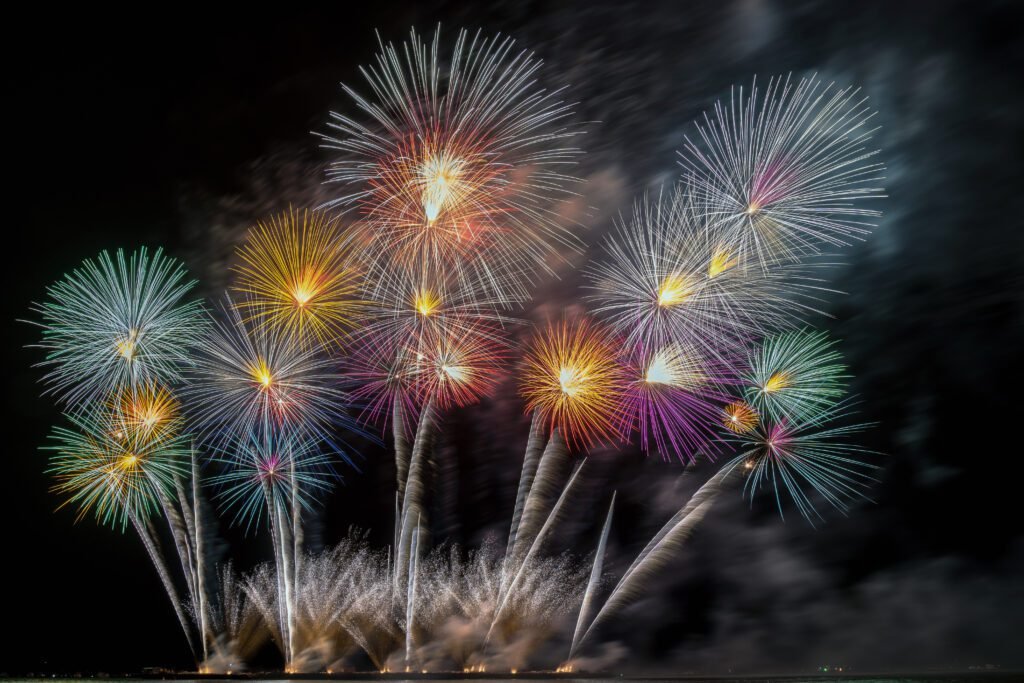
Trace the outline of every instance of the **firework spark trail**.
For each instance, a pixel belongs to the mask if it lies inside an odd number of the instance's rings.
[[[131,521],[150,559],[171,602],[187,641],[193,657],[197,657],[197,651],[189,623],[179,595],[170,574],[166,563],[156,541],[155,535],[149,525],[141,521],[133,512],[131,516]]]
[[[396,552],[395,573],[396,585],[405,584],[408,578],[407,568],[409,564],[412,550],[411,546],[415,529],[419,529],[426,511],[423,505],[426,488],[426,465],[424,461],[432,444],[436,425],[436,419],[433,403],[428,401],[421,412],[419,424],[416,433],[401,512],[401,527]]]
[[[460,32],[446,66],[439,57],[439,29],[429,48],[414,31],[402,49],[381,43],[376,65],[362,70],[374,96],[366,98],[345,85],[343,89],[370,120],[368,125],[343,115],[332,114],[330,135],[320,135],[325,147],[342,153],[328,170],[328,179],[344,186],[346,193],[328,205],[357,208],[373,242],[382,246],[368,251],[378,270],[415,262],[440,263],[461,281],[479,283],[480,292],[509,304],[529,299],[528,286],[536,271],[550,272],[549,257],[561,258],[559,247],[579,248],[579,243],[550,206],[568,195],[566,187],[575,180],[560,171],[573,163],[580,151],[563,145],[579,132],[570,125],[571,108],[558,100],[559,92],[546,92],[534,84],[541,62],[526,52],[513,53],[513,40]]]
[[[620,579],[570,653],[570,659],[600,623],[636,599],[642,590],[644,581],[652,576],[676,554],[703,518],[716,499],[727,479],[735,469],[727,466],[722,468],[697,491],[680,511],[675,514],[647,544]]]
[[[525,552],[532,544],[546,520],[549,510],[562,492],[560,482],[565,466],[569,462],[567,444],[556,427],[552,432],[541,455],[522,509],[522,513],[511,555],[508,559],[514,572],[524,563]]]
[[[250,598],[229,560],[219,571],[219,588],[211,616],[211,627],[218,635],[211,645],[213,652],[200,666],[200,673],[230,673],[244,670],[247,662],[262,645],[269,634],[258,607]]]
[[[200,302],[183,300],[197,283],[186,279],[186,270],[177,260],[166,257],[160,248],[151,255],[144,247],[126,257],[119,249],[114,260],[106,250],[94,261],[90,259],[48,289],[49,300],[31,309],[40,316],[43,338],[37,346],[47,351],[47,358],[37,365],[48,369],[42,380],[59,402],[76,411],[121,390],[147,383],[175,384],[181,381],[183,370],[191,366],[190,355],[204,328],[204,310]]]
[[[503,588],[508,568],[507,564],[513,556],[526,499],[531,489],[545,445],[544,435],[545,427],[542,419],[539,413],[535,413],[531,420],[530,430],[523,463],[514,509],[502,570],[502,584]]]
[[[878,212],[861,206],[866,201],[885,196],[877,186],[883,166],[871,160],[877,153],[864,146],[874,131],[866,127],[874,115],[857,89],[823,86],[816,76],[793,85],[788,77],[770,79],[762,99],[755,80],[747,96],[742,87],[733,91],[727,106],[717,101],[712,115],[704,114],[703,124],[697,123],[696,143],[687,138],[680,158],[689,191],[708,208],[709,219],[727,231],[740,254],[748,254],[764,267],[820,252],[822,246],[841,246],[867,235]]]
[[[576,482],[577,478],[585,463],[585,458],[577,465],[547,517],[543,525],[533,538],[530,546],[519,565],[517,572],[500,598],[485,639],[485,646],[489,641],[495,626],[501,618],[509,601],[510,596],[514,595],[532,559],[543,543],[551,529],[557,521],[562,508]]]
[[[593,564],[581,605],[569,652],[569,659],[572,659],[579,644],[583,632],[583,628],[590,611],[590,606],[600,582],[601,578],[608,537],[613,516],[616,496],[617,492],[613,492],[611,501],[606,519],[602,529],[599,542],[595,552]]]

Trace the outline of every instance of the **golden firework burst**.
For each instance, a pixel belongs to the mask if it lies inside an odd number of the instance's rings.
[[[760,419],[758,412],[749,404],[743,401],[736,401],[725,406],[724,410],[723,423],[726,428],[738,434],[750,433],[758,426]]]
[[[566,322],[550,326],[534,340],[527,352],[520,390],[527,402],[527,410],[538,412],[551,427],[560,429],[569,443],[585,446],[614,435],[614,426],[621,409],[624,380],[613,339],[605,330],[585,318],[571,323]]]
[[[293,335],[302,340],[314,339],[325,345],[332,345],[344,338],[354,325],[354,318],[364,305],[360,298],[360,279],[350,257],[349,238],[339,227],[337,220],[322,211],[290,210],[256,225],[238,252],[241,262],[235,270],[238,276],[234,289],[247,295],[237,305],[247,318],[260,326]]]

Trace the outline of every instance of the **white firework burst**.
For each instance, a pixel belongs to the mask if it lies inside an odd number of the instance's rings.
[[[827,292],[811,274],[815,267],[792,262],[765,270],[752,266],[730,245],[722,231],[707,223],[704,211],[681,186],[653,200],[636,203],[631,220],[620,225],[604,246],[606,257],[588,268],[585,274],[590,283],[595,310],[623,335],[630,347],[662,348],[673,343],[695,344],[708,358],[733,359],[749,342],[772,330],[789,327],[811,312],[819,294]]]
[[[555,202],[568,196],[568,185],[575,180],[565,173],[580,152],[567,144],[579,132],[570,125],[571,107],[536,83],[541,62],[527,51],[515,51],[512,39],[460,32],[449,58],[439,56],[439,30],[428,45],[414,30],[404,45],[382,44],[375,65],[362,70],[373,94],[365,97],[347,86],[343,88],[369,120],[363,121],[332,113],[329,134],[321,135],[325,147],[341,152],[328,171],[329,180],[341,184],[344,194],[327,205],[358,209],[361,228],[367,238],[366,259],[372,263],[442,263],[489,298],[509,304],[524,301],[534,274],[549,269],[548,259],[559,255],[560,247],[578,248],[579,243],[554,210]]]
[[[874,130],[868,127],[874,114],[857,89],[824,85],[815,77],[802,79],[794,85],[789,77],[770,79],[762,95],[755,80],[748,94],[742,87],[734,88],[728,103],[716,102],[713,111],[705,114],[693,140],[687,138],[680,155],[686,181],[695,197],[708,207],[710,222],[722,227],[737,253],[751,256],[764,267],[847,244],[868,235],[879,212],[865,205],[865,201],[884,196],[880,184],[883,165],[874,161],[877,151],[866,146]]]

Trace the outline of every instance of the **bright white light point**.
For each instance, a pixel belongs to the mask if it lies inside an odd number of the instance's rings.
[[[464,162],[441,155],[428,158],[422,165],[419,171],[420,182],[423,187],[422,202],[426,219],[429,224],[436,221],[445,205],[451,198],[453,187],[459,176]]]
[[[466,373],[463,367],[457,366],[442,365],[441,369],[453,381],[461,383],[466,381]]]
[[[312,297],[312,292],[301,286],[295,289],[294,294],[294,298],[296,303],[299,307],[303,307]]]
[[[672,359],[669,355],[668,350],[663,350],[656,354],[648,366],[645,378],[646,383],[653,383],[670,385],[676,383],[677,375],[677,369],[673,367]]]
[[[581,391],[584,379],[580,372],[576,369],[571,367],[562,367],[559,373],[559,381],[562,393],[570,397],[574,397]]]

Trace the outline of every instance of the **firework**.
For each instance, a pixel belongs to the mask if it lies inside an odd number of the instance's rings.
[[[294,433],[317,435],[329,441],[333,439],[332,425],[354,429],[354,423],[343,410],[348,404],[348,395],[339,388],[342,378],[335,363],[317,349],[300,343],[279,327],[258,326],[246,320],[229,299],[222,307],[223,321],[217,321],[202,344],[186,395],[202,440],[219,450],[230,437],[273,428],[285,429]],[[344,456],[344,451],[334,443],[335,448]]]
[[[140,523],[158,510],[161,491],[173,491],[175,476],[188,472],[188,451],[182,438],[152,438],[147,430],[141,430],[119,413],[97,408],[66,415],[73,429],[56,427],[51,434],[52,445],[44,448],[52,452],[49,471],[57,480],[52,490],[66,498],[60,506],[77,505],[78,520],[93,512],[100,523],[125,528],[129,522]]]
[[[40,365],[48,369],[43,379],[49,391],[73,409],[101,399],[112,391],[151,382],[173,384],[180,381],[183,369],[191,365],[191,353],[204,327],[204,312],[200,303],[183,301],[196,282],[186,280],[186,273],[180,263],[164,256],[160,249],[151,254],[144,247],[128,257],[119,249],[113,258],[103,251],[95,261],[88,259],[77,269],[48,289],[49,300],[33,309],[40,315],[43,338],[39,345],[49,353]]]
[[[396,270],[387,277],[374,278],[375,285],[368,285],[368,298],[371,302],[367,310],[368,321],[356,336],[376,337],[383,343],[403,345],[410,348],[429,347],[435,340],[468,335],[483,322],[492,327],[502,327],[519,322],[498,312],[500,302],[484,300],[479,293],[481,288],[454,278],[439,267],[424,265],[411,270]]]
[[[415,343],[401,342],[385,337],[362,335],[351,354],[345,361],[346,375],[353,385],[352,400],[363,406],[360,419],[367,423],[386,423],[393,417],[409,428],[415,423],[418,406],[418,392],[423,366],[418,357]]]
[[[347,86],[343,89],[370,120],[364,123],[340,114],[332,114],[331,134],[321,136],[326,147],[343,153],[328,169],[329,179],[342,185],[345,193],[330,205],[359,208],[363,229],[371,233],[374,246],[366,256],[377,263],[443,263],[453,274],[486,287],[487,296],[509,303],[525,300],[531,273],[550,269],[545,262],[563,246],[578,244],[551,207],[553,202],[566,195],[566,186],[573,180],[562,172],[579,153],[566,144],[577,132],[567,123],[572,111],[553,94],[534,85],[541,62],[525,51],[515,52],[511,39],[487,38],[462,31],[448,60],[439,56],[439,31],[428,46],[414,31],[402,47],[382,44],[375,66],[362,70],[374,95],[366,98]]]
[[[117,416],[117,425],[122,438],[133,439],[144,439],[157,442],[172,438],[182,431],[185,421],[180,411],[180,404],[166,387],[151,382],[134,388],[124,388],[117,392],[108,403],[108,409]]]
[[[482,324],[478,324],[455,333],[430,337],[430,345],[424,349],[420,363],[424,368],[420,375],[422,379],[418,391],[421,403],[432,402],[440,409],[473,404],[496,387],[502,366],[510,359],[507,345],[495,328]]]
[[[640,349],[626,362],[628,383],[624,395],[619,431],[627,438],[633,430],[639,431],[641,447],[646,451],[655,447],[667,460],[672,454],[684,462],[693,462],[699,452],[706,449],[715,438],[720,419],[721,404],[727,399],[722,385],[732,382],[728,369],[703,358],[698,349],[693,345],[672,344],[653,351]]]
[[[744,401],[733,401],[724,407],[721,419],[723,426],[734,433],[741,434],[752,432],[757,427],[760,422],[760,416],[754,407]]]
[[[742,87],[733,91],[728,103],[717,102],[711,115],[705,114],[703,124],[698,123],[695,142],[687,138],[681,157],[690,191],[708,208],[710,221],[724,227],[737,253],[750,256],[764,266],[820,252],[822,246],[840,246],[867,235],[878,212],[862,206],[864,201],[883,196],[878,186],[883,165],[871,161],[876,153],[865,146],[872,133],[867,124],[874,115],[857,89],[825,86],[813,76],[794,85],[788,77],[771,79],[762,96],[755,81],[746,96]]]
[[[816,422],[804,423],[785,420],[766,422],[755,430],[740,435],[737,439],[741,452],[726,468],[739,468],[747,474],[744,492],[752,497],[762,487],[768,488],[774,496],[780,515],[784,515],[782,501],[783,494],[788,494],[803,517],[813,524],[813,518],[822,519],[811,496],[815,494],[845,514],[851,502],[866,498],[862,488],[875,481],[871,473],[878,468],[863,459],[872,452],[848,441],[848,437],[866,429],[866,424],[827,427],[823,423],[841,420],[848,414],[841,404],[820,417]]]
[[[703,355],[721,360],[731,358],[766,331],[788,327],[814,309],[812,305],[824,290],[811,275],[812,267],[794,263],[777,266],[767,271],[752,268],[728,242],[722,231],[709,225],[700,206],[680,187],[651,201],[637,202],[630,221],[620,225],[604,246],[606,258],[589,267],[585,273],[593,293],[587,297],[597,305],[595,311],[625,338],[630,347],[660,348],[675,342],[697,345]]]
[[[624,377],[618,362],[616,341],[606,330],[585,318],[576,321],[550,325],[534,339],[526,353],[521,378],[520,392],[527,401],[527,411],[536,411],[551,428],[558,428],[569,443],[584,446],[613,436],[620,416]]]
[[[312,438],[292,436],[279,429],[268,432],[250,432],[233,438],[226,448],[213,458],[224,465],[224,472],[211,478],[210,484],[220,489],[217,496],[224,506],[235,511],[234,523],[245,522],[247,529],[258,523],[268,507],[272,508],[280,501],[288,501],[290,505],[311,511],[317,497],[331,490],[336,475],[332,467],[332,459],[321,451],[321,444]]]
[[[360,281],[352,262],[348,237],[340,231],[337,220],[323,212],[290,210],[256,225],[251,231],[247,241],[239,250],[240,264],[236,269],[238,277],[235,289],[245,295],[237,302],[247,321],[273,328],[302,340],[314,339],[324,345],[334,345],[354,327],[354,319],[363,307],[359,299]]]
[[[846,393],[846,367],[842,364],[840,355],[834,348],[835,342],[829,340],[826,333],[803,330],[769,337],[749,359],[750,370],[745,379],[748,385],[745,390],[747,400],[761,412],[777,420],[785,418],[805,422],[815,422],[818,415],[826,415]]]

